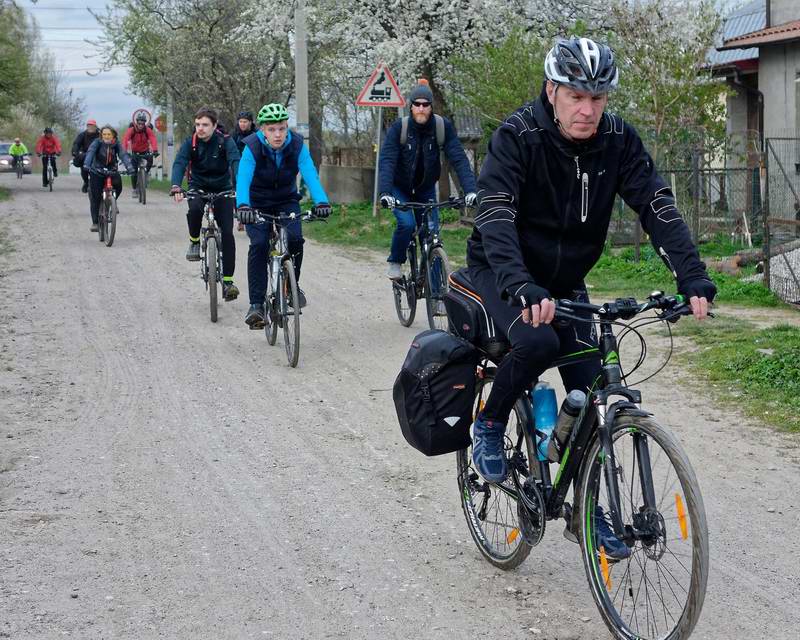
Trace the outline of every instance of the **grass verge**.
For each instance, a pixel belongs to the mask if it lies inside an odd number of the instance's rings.
[[[0,187],[0,202],[8,200],[11,198],[11,190],[7,188],[4,187]]]
[[[682,322],[675,329],[676,335],[690,336],[700,348],[699,352],[677,356],[701,379],[710,382],[715,392],[722,400],[734,403],[747,414],[786,431],[800,434],[800,327],[785,325],[759,329],[747,321],[724,316],[707,322]]]

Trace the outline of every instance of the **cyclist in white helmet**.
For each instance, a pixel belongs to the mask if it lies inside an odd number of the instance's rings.
[[[617,87],[619,75],[611,49],[588,38],[558,39],[545,60],[545,82],[538,98],[516,110],[494,133],[478,181],[478,209],[467,251],[469,275],[489,314],[513,347],[499,366],[492,389],[473,427],[473,463],[480,474],[491,482],[501,482],[508,472],[503,446],[505,424],[515,401],[532,380],[536,379],[557,357],[598,345],[590,324],[576,321],[564,329],[551,324],[555,311],[554,299],[567,298],[588,302],[584,278],[601,256],[617,194],[637,213],[656,250],[675,277],[677,289],[688,297],[695,317],[704,318],[716,292],[677,208],[672,192],[656,170],[636,131],[621,119],[605,111],[609,92]],[[567,392],[577,388],[588,392],[600,370],[599,358],[594,362],[561,367],[560,373]],[[601,518],[599,529],[610,558],[622,559],[631,553]]]

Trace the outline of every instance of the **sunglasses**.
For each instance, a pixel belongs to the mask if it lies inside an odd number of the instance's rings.
[[[427,108],[431,106],[431,103],[426,101],[414,101],[410,104],[415,107],[420,108]]]

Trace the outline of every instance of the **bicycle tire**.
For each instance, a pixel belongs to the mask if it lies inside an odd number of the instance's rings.
[[[205,260],[205,267],[207,274],[207,287],[209,295],[210,315],[211,322],[214,323],[218,321],[218,253],[216,240],[212,235],[206,239]]]
[[[451,272],[448,257],[443,247],[435,246],[430,250],[426,268],[425,300],[429,325],[431,329],[449,330],[449,321],[444,305],[443,298],[448,289],[448,278]],[[435,289],[436,294],[432,295]]]
[[[525,540],[520,526],[516,499],[496,485],[486,483],[472,466],[472,445],[456,453],[458,485],[462,509],[472,538],[484,558],[493,565],[504,570],[514,569],[524,562],[533,547]],[[507,424],[507,433],[523,433],[528,463],[535,459],[535,450],[528,430],[524,428],[526,423],[525,410],[521,398],[515,404]],[[482,409],[494,376],[488,375],[477,382],[473,417]],[[503,485],[513,490],[515,486],[511,470]],[[489,532],[489,525],[496,525],[495,529]],[[505,446],[508,452],[509,442],[507,437]],[[490,516],[489,509],[497,515]],[[481,493],[485,497],[480,501]]]
[[[49,190],[51,193],[53,190],[53,185],[54,179],[52,167],[50,163],[50,161],[48,161],[47,176],[48,180]]]
[[[604,490],[608,499],[599,439],[595,437],[587,449],[576,490],[576,506],[580,520],[578,536],[581,544],[584,566],[593,596],[604,622],[615,638],[627,640],[631,638],[674,640],[688,638],[700,615],[705,594],[709,567],[708,534],[704,506],[697,481],[686,454],[674,436],[649,417],[623,415],[616,420],[612,433],[623,523],[630,526],[634,513],[640,518],[652,517],[663,535],[654,536],[651,543],[635,542],[628,559],[603,567],[603,552],[597,549],[595,524],[603,514],[597,514],[596,507],[601,504]],[[649,514],[638,506],[635,491],[637,479],[641,493],[641,466],[637,470],[636,437],[644,437],[649,451],[651,477],[655,490],[662,493],[655,496],[659,508],[656,514]],[[667,611],[650,613],[659,604],[666,606],[665,599],[676,601],[679,616]],[[662,480],[662,472],[655,469],[657,462],[667,462],[674,473],[673,481],[668,469]],[[673,585],[683,578],[688,582],[678,589]],[[641,588],[646,593],[637,607]],[[681,592],[685,592],[685,602],[679,602]],[[653,451],[653,444],[657,444],[660,451]],[[655,571],[648,576],[648,565]],[[659,629],[663,619],[665,629]],[[670,534],[677,536],[668,540]]]
[[[146,204],[146,192],[145,171],[140,167],[138,171],[137,180],[137,185],[138,199],[141,204]]]
[[[276,345],[278,325],[276,316],[275,293],[273,289],[271,272],[272,268],[270,259],[267,265],[267,285],[265,297],[264,312],[264,316],[265,324],[264,328],[267,341],[270,346]],[[278,286],[281,287],[281,275],[279,271],[278,278]]]
[[[107,209],[109,205],[107,199],[104,198],[100,205],[98,221],[98,240],[103,243],[105,240],[106,220],[107,216]]]
[[[21,158],[17,164],[16,170],[17,178],[18,179],[22,179],[24,174],[24,164]]]
[[[300,310],[298,289],[293,262],[289,259],[282,261],[282,282],[280,300],[280,305],[287,358],[290,367],[296,367],[299,359],[300,337]]]
[[[397,316],[402,326],[407,327],[411,326],[415,318],[417,302],[416,287],[416,243],[412,241],[407,250],[407,255],[408,259],[402,267],[402,276],[400,280],[392,280],[392,285],[393,297]]]
[[[114,241],[116,227],[118,215],[118,210],[116,198],[112,197],[110,200],[109,207],[107,213],[105,229],[105,242],[107,247],[111,247]]]

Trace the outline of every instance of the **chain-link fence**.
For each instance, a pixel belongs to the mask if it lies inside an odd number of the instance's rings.
[[[764,256],[764,282],[784,301],[800,304],[800,138],[780,138],[767,138],[765,145],[764,161],[765,173],[765,203],[763,252]]]

